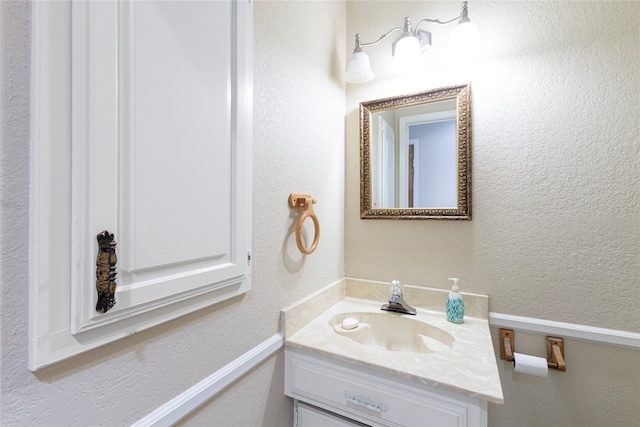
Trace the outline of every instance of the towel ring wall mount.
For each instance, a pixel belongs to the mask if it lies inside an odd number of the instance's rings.
[[[316,204],[316,199],[312,198],[309,194],[291,193],[288,200],[289,205],[292,209],[296,208],[304,210],[298,219],[296,226],[296,243],[300,251],[304,254],[310,254],[314,252],[318,245],[320,234],[320,228],[319,221],[313,209],[313,204]],[[304,222],[307,218],[311,218],[314,224],[315,234],[312,244],[309,248],[305,247],[302,237],[302,233]]]

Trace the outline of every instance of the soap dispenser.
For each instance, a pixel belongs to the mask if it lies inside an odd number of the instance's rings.
[[[448,322],[458,323],[462,323],[464,316],[464,302],[460,293],[458,285],[459,279],[457,278],[449,278],[453,283],[452,288],[448,296],[446,307],[446,314]]]

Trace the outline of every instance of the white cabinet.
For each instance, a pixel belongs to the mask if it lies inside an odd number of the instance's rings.
[[[33,2],[32,148],[30,282],[30,366],[33,370],[250,290],[252,86],[252,5],[250,0],[201,2],[151,1]],[[104,229],[115,235],[117,259],[115,305],[105,312],[96,311],[97,237]]]
[[[434,387],[379,371],[293,348],[287,347],[285,351],[285,394],[299,400],[359,422],[374,426],[481,426],[487,426],[487,402],[473,397]]]

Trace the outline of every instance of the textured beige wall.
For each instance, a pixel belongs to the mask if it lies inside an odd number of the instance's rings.
[[[490,295],[490,311],[636,332],[640,332],[640,150],[638,117],[640,112],[640,2],[488,2],[474,1],[469,4],[470,18],[479,25],[485,50],[475,63],[434,63],[423,73],[398,77],[385,70],[391,45],[385,43],[368,49],[378,79],[363,85],[346,86],[346,196],[345,243],[347,276],[383,280],[397,279],[412,284],[448,289],[447,277],[460,276],[462,290]],[[358,102],[471,81],[472,87],[473,150],[473,220],[468,222],[359,220],[359,169]],[[640,425],[640,352],[570,340],[566,342],[568,372],[551,372],[548,379],[532,378],[513,373],[508,363],[499,361],[506,404],[489,406],[489,426],[565,426]],[[347,50],[353,49],[353,34],[360,32],[365,42],[376,38],[386,29],[401,24],[403,16],[444,18],[458,14],[458,2],[351,1],[347,3]],[[517,350],[540,356],[545,352],[544,336],[516,333]],[[449,29],[431,27],[435,44],[446,45]]]
[[[379,78],[365,85],[347,85],[346,148],[346,276],[385,280],[398,279],[412,284],[448,288],[447,277],[461,277],[461,290],[491,295],[491,311],[632,331],[640,331],[640,267],[640,157],[638,135],[640,65],[640,2],[471,2],[470,18],[480,26],[485,52],[477,61],[459,65],[432,64],[425,72],[397,77],[384,70],[391,45],[386,43],[367,49]],[[462,82],[472,82],[472,174],[473,220],[468,222],[359,220],[359,171],[358,102],[414,92]],[[458,14],[457,2],[400,2],[354,1],[347,4],[347,48],[353,49],[352,35],[360,31],[364,41],[376,38],[383,30],[402,23],[402,17],[446,17]],[[434,28],[434,45],[446,45],[449,28]]]
[[[501,360],[497,360],[505,401],[503,405],[488,403],[489,426],[498,427],[528,426],[533,427],[547,426],[560,427],[635,427],[640,425],[640,352],[637,350],[564,339],[567,372],[561,372],[550,369],[547,378],[536,377],[513,372],[513,363]],[[515,331],[516,351],[544,357],[546,349],[545,336]],[[499,333],[497,329],[491,329],[496,354],[499,358]]]
[[[97,425],[130,425],[279,331],[279,309],[343,277],[344,159],[344,85],[340,79],[345,59],[345,3],[289,2],[254,2],[255,25],[253,215],[253,290],[247,294],[186,316],[52,366],[34,374],[27,369],[28,174],[29,156],[29,70],[30,14],[28,3],[2,1],[1,54],[2,73],[1,206],[0,238],[1,346],[1,422],[2,426],[42,425],[76,426]],[[186,420],[189,425],[283,426],[291,423],[293,405],[283,394],[283,360],[279,352]],[[322,226],[322,237],[315,253],[305,258],[298,252],[292,234],[295,218],[286,203],[289,192],[310,192],[319,201],[315,207]],[[60,1],[55,7],[69,7]]]

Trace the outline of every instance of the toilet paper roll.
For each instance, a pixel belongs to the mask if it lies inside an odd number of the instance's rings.
[[[514,353],[514,371],[526,374],[542,377],[547,377],[548,373],[548,366],[546,358],[532,356],[530,355],[518,353]]]

